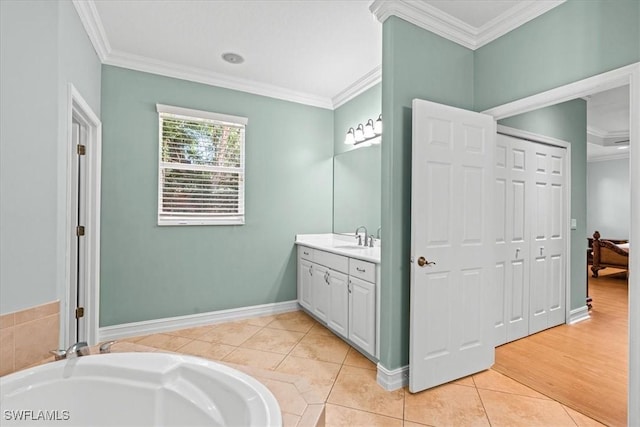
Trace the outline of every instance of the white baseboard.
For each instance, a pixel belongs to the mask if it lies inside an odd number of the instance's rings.
[[[569,318],[567,322],[569,324],[573,324],[586,320],[590,318],[590,314],[589,313],[588,308],[585,304],[585,306],[574,309],[570,311]]]
[[[379,363],[377,365],[377,383],[383,388],[388,391],[393,391],[408,385],[409,379],[409,366],[407,365],[401,367],[390,371]]]
[[[146,335],[180,329],[201,326],[259,316],[269,315],[300,310],[296,300],[283,302],[244,307],[190,315],[144,321],[104,327],[99,328],[98,335],[100,341],[119,339],[134,336]]]

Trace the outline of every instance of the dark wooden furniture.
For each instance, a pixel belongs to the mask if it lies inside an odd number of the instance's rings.
[[[598,271],[607,267],[612,267],[628,270],[628,248],[623,248],[617,245],[628,243],[628,240],[613,239],[601,240],[599,231],[595,231],[593,235],[593,239],[589,239],[591,251],[591,271],[594,278],[598,278]]]

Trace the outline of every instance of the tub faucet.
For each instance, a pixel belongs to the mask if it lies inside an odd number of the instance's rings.
[[[90,354],[90,349],[87,343],[83,341],[75,343],[66,350],[51,350],[50,353],[54,355],[56,360],[67,359],[88,355]]]
[[[365,246],[367,246],[367,237],[368,235],[367,230],[365,226],[361,226],[357,228],[355,232],[355,237],[358,241],[358,245],[361,246],[362,244],[362,238],[359,232],[362,229],[364,229],[365,242]]]
[[[111,352],[111,346],[117,342],[118,341],[110,341],[102,343],[99,347],[100,354],[109,353]]]

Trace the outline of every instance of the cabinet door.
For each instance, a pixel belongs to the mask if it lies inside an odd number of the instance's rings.
[[[375,312],[375,284],[353,277],[349,277],[349,339],[371,355],[375,354],[375,327],[376,323]]]
[[[304,259],[300,258],[298,259],[297,278],[297,291],[298,301],[301,306],[309,310],[312,310],[312,279],[314,273],[312,263]]]
[[[329,304],[329,279],[328,281],[329,270],[325,267],[313,263],[312,290],[311,289],[312,300],[312,311],[318,318],[326,322],[327,321]]]
[[[329,302],[327,324],[333,331],[346,338],[348,337],[348,320],[349,304],[348,277],[347,275],[333,270],[329,270],[328,278],[329,284]]]

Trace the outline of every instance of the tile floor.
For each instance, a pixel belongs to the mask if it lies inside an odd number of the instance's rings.
[[[270,388],[280,403],[285,426],[312,426],[319,418],[322,425],[321,409],[324,403],[324,422],[326,426],[523,426],[593,426],[601,424],[494,371],[490,370],[413,395],[405,389],[388,392],[376,384],[376,366],[305,313],[298,311],[274,315],[125,339],[114,346],[114,351],[171,351],[199,356],[229,364],[251,374]]]

